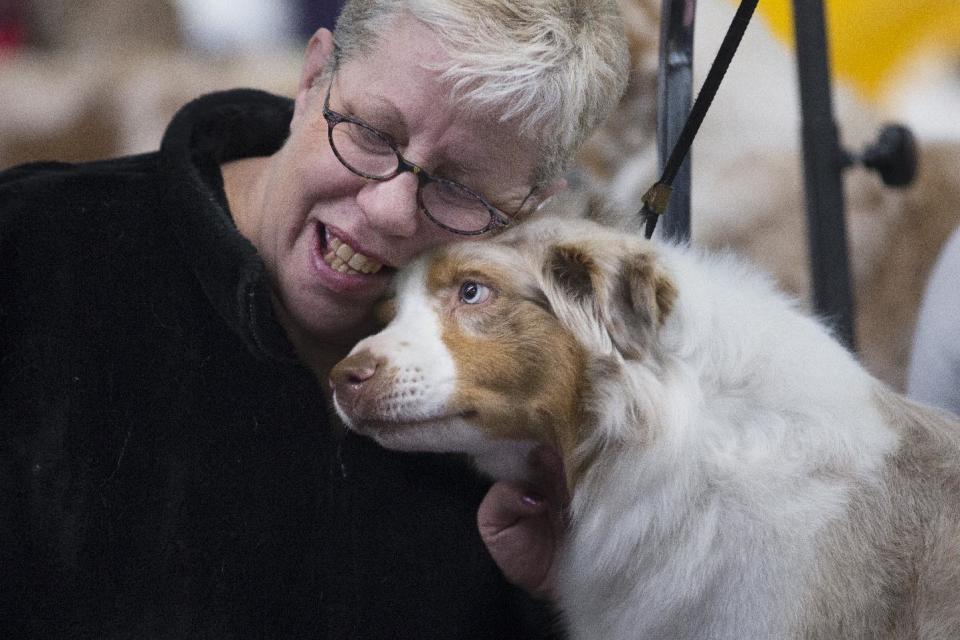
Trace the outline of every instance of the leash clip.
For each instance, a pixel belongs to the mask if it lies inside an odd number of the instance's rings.
[[[648,240],[651,238],[658,219],[666,210],[673,190],[672,186],[663,182],[657,182],[645,192],[641,199],[643,206],[641,210],[641,214],[645,222],[645,236]]]
[[[642,198],[643,206],[640,213],[646,225],[645,234],[647,239],[651,238],[658,218],[665,212],[672,190],[672,184],[692,144],[701,124],[743,36],[759,0],[742,0],[728,29],[699,93],[696,98],[681,131],[665,164],[659,181],[650,188]],[[689,0],[690,7],[695,4],[693,0]]]

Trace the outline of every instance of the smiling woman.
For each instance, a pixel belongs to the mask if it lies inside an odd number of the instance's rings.
[[[314,78],[324,73],[334,49],[331,33],[321,30],[311,42],[288,141],[273,158],[240,161],[224,170],[226,190],[242,232],[250,238],[267,261],[275,265],[278,298],[287,331],[302,350],[311,352],[319,339],[328,344],[331,337],[354,339],[350,332],[384,292],[390,280],[386,276],[422,250],[457,237],[423,215],[419,174],[402,172],[382,181],[367,181],[345,165],[329,145],[336,127],[330,127],[327,95],[314,88]],[[377,112],[383,112],[385,100],[403,123],[404,154],[439,171],[454,157],[470,163],[485,157],[497,158],[494,164],[504,168],[494,174],[475,177],[489,188],[495,184],[502,199],[521,198],[530,190],[537,158],[533,141],[517,143],[519,133],[508,127],[491,128],[489,119],[466,114],[449,100],[449,90],[433,66],[450,61],[432,30],[408,15],[399,15],[367,56],[343,62],[332,84],[333,105],[351,104],[351,117],[358,118],[367,104],[378,103]],[[372,277],[329,270],[320,257],[334,240],[388,268]],[[297,207],[281,207],[284,202],[297,202]],[[328,136],[316,135],[327,128]]]
[[[543,112],[506,113],[493,111],[488,99],[479,106],[456,94],[456,81],[449,76],[459,65],[436,28],[417,19],[416,7],[405,13],[380,7],[375,23],[382,31],[361,47],[347,36],[335,52],[333,35],[321,28],[310,42],[288,140],[274,157],[241,159],[224,167],[225,190],[240,231],[252,241],[274,273],[281,322],[299,350],[313,361],[328,361],[328,345],[356,340],[356,329],[389,284],[389,274],[423,250],[456,238],[456,231],[490,231],[507,223],[508,217],[480,194],[500,202],[534,207],[563,185],[556,174],[544,174],[565,166],[582,134],[570,135],[568,122],[560,120],[564,110],[578,108],[578,119],[594,120],[598,117],[578,98],[548,118]],[[369,260],[389,268],[370,274],[331,268],[325,258],[334,239]],[[390,173],[375,163],[353,166],[359,155],[345,161],[343,141],[349,154],[358,151],[357,139],[370,143],[371,136],[396,152],[396,165]],[[452,208],[437,193],[459,190],[464,200],[478,201],[489,224],[473,229],[473,219],[438,217]],[[610,109],[623,86],[623,75],[615,80],[612,71],[623,65],[622,50],[612,49],[606,55],[610,87],[594,101]],[[463,177],[471,186],[430,176],[464,165],[487,167],[487,171]],[[574,48],[548,72],[554,76],[577,64],[586,54]],[[363,138],[337,136],[336,131],[349,121],[362,129]],[[495,88],[496,75],[488,71],[481,82]],[[444,2],[436,4],[452,15],[460,15]],[[540,123],[539,135],[530,130],[531,122]],[[348,5],[341,23],[354,15]]]
[[[373,327],[373,310],[397,271],[426,249],[462,238],[457,233],[532,210],[564,184],[559,177],[583,138],[612,109],[626,82],[628,58],[613,0],[553,0],[535,3],[492,0],[347,0],[334,34],[322,28],[309,41],[294,101],[247,89],[206,95],[183,107],[170,124],[157,152],[87,164],[36,163],[0,173],[0,487],[0,625],[14,627],[17,638],[98,637],[525,639],[551,635],[544,608],[509,586],[477,534],[477,509],[487,488],[455,458],[395,455],[342,431],[316,379]],[[380,143],[387,165],[367,165],[352,151]]]

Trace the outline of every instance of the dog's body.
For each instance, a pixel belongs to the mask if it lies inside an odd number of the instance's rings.
[[[545,443],[562,453],[572,497],[569,535],[560,559],[559,594],[573,638],[610,639],[637,638],[960,638],[960,427],[946,417],[906,401],[869,376],[820,324],[798,311],[764,279],[731,258],[702,256],[690,249],[654,244],[583,222],[543,221],[523,225],[491,242],[452,245],[421,259],[400,275],[395,318],[384,331],[360,343],[331,375],[337,409],[350,427],[394,449],[467,452],[494,478],[522,478],[530,448]]]

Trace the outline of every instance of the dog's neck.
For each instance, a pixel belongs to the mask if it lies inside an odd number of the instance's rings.
[[[579,475],[585,468],[579,457],[584,445],[584,434],[589,431],[590,422],[585,418],[581,410],[551,410],[547,418],[540,417],[546,423],[535,437],[519,440],[500,440],[485,444],[482,451],[471,453],[471,458],[475,466],[480,472],[493,479],[529,483],[536,486],[541,481],[535,458],[530,455],[537,448],[546,447],[554,450],[563,461],[566,489],[570,493],[579,481]]]

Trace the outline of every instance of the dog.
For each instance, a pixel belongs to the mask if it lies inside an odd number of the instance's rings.
[[[540,218],[487,240],[448,245],[420,258],[399,273],[389,323],[382,331],[363,340],[329,374],[336,410],[349,428],[393,450],[467,453],[481,471],[496,479],[527,479],[529,451],[546,444],[560,452],[571,497],[568,534],[560,552],[557,591],[566,624],[573,639],[960,638],[960,422],[901,397],[869,374],[826,328],[750,265],[728,254],[715,254],[614,231],[589,221]]]

